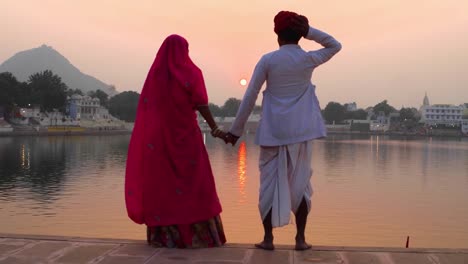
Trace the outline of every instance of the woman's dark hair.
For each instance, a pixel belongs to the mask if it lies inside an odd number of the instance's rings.
[[[294,43],[298,43],[302,36],[296,31],[290,28],[286,28],[278,33],[278,37],[282,40],[286,42]]]

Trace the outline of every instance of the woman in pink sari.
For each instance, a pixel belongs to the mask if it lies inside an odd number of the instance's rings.
[[[225,133],[218,128],[208,108],[208,98],[202,72],[189,58],[188,43],[182,36],[170,35],[163,43],[149,72],[140,96],[135,124],[128,150],[125,184],[125,196],[128,215],[135,223],[147,225],[147,239],[149,244],[160,247],[194,248],[222,246],[226,241],[220,216],[221,208],[208,156],[198,124],[196,110],[203,116],[212,130],[211,134],[216,137],[224,137]]]

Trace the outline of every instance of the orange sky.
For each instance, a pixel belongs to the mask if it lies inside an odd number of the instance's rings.
[[[83,72],[92,75],[105,82],[116,85],[118,91],[131,90],[140,91],[148,70],[161,43],[168,34],[177,33],[188,39],[192,58],[204,72],[210,100],[220,105],[229,97],[241,98],[245,89],[239,85],[239,80],[244,77],[248,80],[255,65],[261,55],[277,48],[276,37],[272,31],[274,15],[281,10],[292,10],[307,16],[311,24],[333,35],[343,44],[343,50],[328,63],[315,71],[314,80],[322,107],[331,100],[343,103],[355,101],[359,107],[366,107],[385,99],[398,108],[402,106],[419,106],[426,90],[432,103],[447,103],[458,104],[468,102],[468,9],[468,1],[460,0],[405,0],[307,1],[262,0],[256,1],[183,0],[167,1],[145,0],[134,1],[88,0],[73,1],[59,0],[1,0],[0,33],[1,38],[0,63],[19,51],[47,44],[59,51]],[[304,49],[316,49],[318,45],[303,39],[300,44]]]

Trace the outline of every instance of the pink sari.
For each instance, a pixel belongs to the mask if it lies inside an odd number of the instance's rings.
[[[139,101],[134,129],[132,134],[128,152],[125,183],[125,196],[128,215],[134,222],[152,227],[177,226],[181,233],[190,233],[190,225],[218,217],[222,210],[216,191],[215,183],[207,153],[197,121],[195,110],[196,106],[208,104],[208,98],[201,70],[191,60],[188,53],[188,42],[183,38],[176,35],[171,35],[164,41],[148,74]],[[186,243],[191,238],[185,237]]]

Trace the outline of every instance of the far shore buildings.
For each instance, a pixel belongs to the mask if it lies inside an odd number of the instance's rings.
[[[425,94],[422,105],[417,113],[421,118],[419,122],[427,128],[447,128],[461,131],[463,134],[468,135],[468,103],[459,105],[443,104],[430,104],[427,94]],[[399,112],[394,112],[386,115],[382,112],[374,112],[371,106],[364,110],[368,113],[367,120],[345,120],[343,124],[339,124],[327,125],[327,129],[335,131],[343,131],[350,130],[352,125],[359,124],[363,125],[368,124],[368,131],[375,132],[386,132],[390,130],[397,130],[401,129],[401,122]],[[346,110],[351,111],[355,107],[354,103],[347,103],[345,106]]]
[[[379,132],[384,133],[390,131],[406,131],[409,129],[414,132],[423,133],[431,129],[438,128],[453,130],[453,133],[460,133],[456,131],[461,131],[463,134],[468,135],[468,103],[459,105],[441,104],[430,104],[427,94],[424,97],[423,103],[418,114],[415,109],[414,113],[418,118],[421,117],[419,126],[411,125],[410,128],[403,126],[399,112],[393,112],[387,115],[383,112],[374,112],[371,106],[365,110],[368,114],[366,119],[363,120],[349,119],[340,124],[327,124],[326,126],[329,131],[362,131]],[[260,119],[260,115],[252,114],[249,118],[246,127],[246,132],[254,132]],[[229,129],[235,117],[215,117],[216,122],[225,129]],[[346,111],[356,111],[357,106],[354,102],[345,104]],[[209,131],[209,127],[199,115],[199,124],[203,131]],[[442,133],[448,133],[447,131]]]
[[[108,111],[105,107],[101,106],[98,98],[92,98],[89,96],[83,96],[75,94],[67,98],[67,112],[70,117],[75,120],[87,119],[90,120],[106,119],[110,119],[111,117]]]
[[[464,134],[468,134],[468,102],[460,105],[442,104],[430,104],[428,97],[426,92],[423,100],[423,104],[420,109],[421,117],[420,122],[428,126],[432,126],[459,127]]]
[[[110,115],[108,109],[100,105],[100,102],[98,98],[93,98],[87,95],[83,96],[76,94],[66,98],[67,100],[65,114],[57,110],[49,112],[41,112],[39,107],[35,106],[28,108],[19,108],[15,110],[13,118],[10,119],[10,122],[15,125],[26,126],[31,126],[39,129],[39,127],[68,126],[75,126],[100,128],[104,129],[123,126],[125,123]]]
[[[447,104],[436,104],[430,105],[428,97],[426,93],[423,102],[423,104],[420,109],[421,115],[421,121],[427,125],[439,125],[460,126],[463,118],[463,113],[465,108],[464,104],[459,106]]]
[[[461,129],[463,134],[468,135],[468,115],[467,118],[462,121],[462,129]]]

